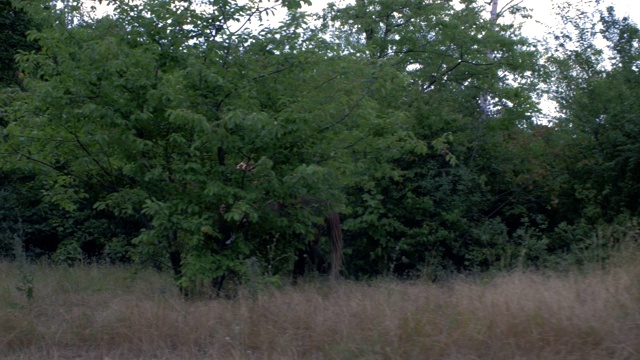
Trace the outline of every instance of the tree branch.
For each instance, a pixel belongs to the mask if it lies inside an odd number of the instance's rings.
[[[76,134],[71,131],[66,127],[64,125],[60,125],[63,129],[73,136],[76,141],[76,142],[80,147],[89,157],[98,167],[100,170],[108,176],[112,178],[116,177],[110,172],[97,160],[80,140]]]

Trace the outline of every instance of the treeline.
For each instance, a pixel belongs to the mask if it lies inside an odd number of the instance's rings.
[[[21,246],[31,258],[45,257],[68,265],[81,261],[133,262],[162,269],[178,264],[178,284],[188,286],[229,273],[244,274],[257,263],[263,276],[271,278],[290,273],[295,250],[305,246],[326,213],[337,210],[342,216],[345,254],[344,276],[357,279],[386,275],[436,278],[447,272],[501,270],[523,267],[559,267],[604,261],[619,242],[636,241],[640,185],[640,31],[630,19],[617,17],[614,11],[570,2],[558,11],[565,26],[547,43],[522,37],[518,22],[528,17],[527,9],[511,4],[489,16],[485,2],[467,1],[362,0],[340,7],[333,4],[316,17],[301,11],[303,1],[258,2],[152,0],[139,3],[112,2],[109,16],[99,17],[75,0],[56,6],[46,1],[2,1],[0,7],[2,56],[0,115],[0,253],[11,258]],[[543,120],[539,101],[544,97],[558,105],[553,117]],[[281,22],[267,20],[277,12],[286,13]]]

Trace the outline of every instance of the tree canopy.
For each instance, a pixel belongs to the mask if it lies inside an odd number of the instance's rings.
[[[243,274],[256,259],[267,276],[286,274],[293,262],[293,252],[313,237],[316,226],[331,211],[341,212],[344,221],[346,269],[342,275],[355,278],[385,275],[437,277],[444,272],[551,265],[589,247],[583,235],[601,226],[630,220],[638,213],[638,142],[635,121],[638,28],[630,20],[617,18],[612,8],[600,11],[591,24],[609,44],[608,50],[595,48],[583,23],[567,17],[579,36],[557,34],[558,49],[545,49],[521,34],[519,24],[504,20],[506,12],[527,19],[527,9],[511,4],[489,17],[485,2],[359,0],[342,6],[331,4],[321,15],[304,13],[301,1],[261,2],[151,0],[142,2],[108,1],[113,11],[100,18],[76,0],[53,5],[46,1],[3,2],[0,20],[16,23],[15,32],[0,35],[22,42],[4,42],[18,62],[2,58],[3,69],[19,69],[21,91],[4,88],[13,101],[2,104],[2,170],[7,176],[0,193],[8,205],[0,210],[11,215],[5,233],[16,233],[19,222],[26,242],[58,261],[73,262],[90,256],[173,269],[179,285],[186,289],[229,273]],[[559,105],[561,115],[552,123],[537,123],[539,94],[545,90]],[[40,209],[37,216],[26,209]]]

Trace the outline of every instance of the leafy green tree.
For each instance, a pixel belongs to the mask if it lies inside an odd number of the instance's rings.
[[[601,9],[599,1],[584,1],[579,3],[565,2],[559,6],[559,15],[565,26],[556,32],[555,40],[544,62],[550,72],[546,82],[552,99],[556,102],[558,114],[553,124],[546,163],[550,165],[545,186],[552,201],[547,214],[550,225],[545,235],[549,240],[548,251],[556,256],[567,258],[570,262],[579,264],[606,256],[622,237],[614,236],[602,237],[603,233],[611,234],[610,228],[627,229],[631,218],[638,215],[637,190],[636,142],[637,84],[638,28],[629,19],[617,17],[613,8]]]
[[[343,207],[342,185],[352,182],[357,168],[353,154],[356,149],[362,150],[372,136],[386,140],[386,148],[412,137],[392,128],[400,115],[384,111],[373,96],[375,76],[392,77],[391,69],[378,69],[356,55],[342,54],[339,48],[316,31],[303,32],[304,14],[294,11],[300,3],[286,2],[290,14],[282,24],[255,31],[244,26],[272,11],[256,3],[217,2],[196,6],[190,2],[157,0],[136,4],[116,2],[113,15],[94,21],[82,20],[69,27],[68,12],[34,12],[52,24],[31,36],[43,47],[41,52],[20,55],[21,64],[28,78],[29,98],[13,107],[14,120],[7,128],[6,151],[26,161],[25,166],[39,164],[51,170],[53,187],[47,191],[47,198],[72,212],[91,204],[98,210],[109,210],[119,217],[137,217],[146,226],[134,242],[139,259],[168,259],[184,290],[225,273],[242,271],[250,255],[265,256],[266,246],[277,242],[277,254],[285,254],[302,245],[324,213]],[[248,165],[244,170],[237,167],[241,162]],[[274,212],[272,204],[283,210]]]
[[[37,239],[51,239],[56,234],[47,223],[46,215],[49,211],[40,199],[38,192],[45,185],[38,179],[37,172],[32,169],[14,170],[7,168],[7,164],[13,162],[13,158],[3,156],[0,162],[0,256],[12,256],[16,240],[20,246],[25,246],[29,253],[46,250]],[[19,52],[37,50],[37,44],[27,41],[27,32],[34,29],[36,25],[34,20],[7,0],[0,2],[0,130],[10,123],[10,109],[13,104],[22,100],[25,96],[23,84],[24,75],[19,72],[15,57]],[[0,142],[5,140],[4,136],[0,135]]]
[[[0,84],[20,84],[22,77],[16,65],[15,58],[19,51],[31,51],[37,49],[36,44],[27,40],[27,32],[35,28],[35,23],[25,12],[20,10],[13,6],[11,0],[2,0],[0,3]]]
[[[562,114],[557,123],[558,128],[569,136],[574,150],[566,154],[573,160],[565,168],[568,177],[563,200],[564,206],[580,210],[571,212],[588,222],[609,221],[623,213],[637,214],[638,179],[637,152],[638,75],[637,71],[639,31],[636,25],[627,18],[618,18],[611,7],[598,12],[599,16],[590,23],[593,30],[588,38],[578,41],[576,49],[559,52],[559,56],[552,58],[552,63],[560,73],[558,86],[566,86],[555,94]],[[603,38],[608,44],[606,49],[593,49],[595,36]],[[574,69],[585,69],[577,76],[571,76],[565,64],[574,63]],[[605,60],[605,51],[609,54]],[[576,221],[575,217],[567,221]]]
[[[504,134],[528,123],[536,109],[532,96],[536,83],[529,75],[534,70],[538,54],[528,42],[518,34],[518,27],[488,19],[483,15],[484,5],[470,1],[457,8],[451,2],[363,1],[324,14],[336,22],[333,32],[345,46],[370,58],[372,62],[395,69],[399,79],[407,79],[400,94],[385,92],[377,100],[405,117],[405,132],[413,136],[416,144],[429,144],[438,151],[407,147],[375,153],[364,168],[371,169],[362,182],[352,188],[350,201],[354,209],[347,224],[350,236],[354,236],[350,258],[353,273],[359,275],[387,273],[415,273],[428,267],[455,269],[485,268],[498,261],[500,256],[480,255],[500,241],[507,247],[507,229],[501,219],[505,212],[496,196],[513,188],[515,184],[495,180],[503,178],[507,170],[498,166],[512,160]],[[478,99],[490,93],[491,113],[487,118]],[[504,11],[523,12],[521,8],[504,9]]]
[[[292,266],[294,251],[304,245],[327,212],[338,210],[345,216],[348,274],[355,276],[386,274],[437,276],[439,270],[479,270],[541,264],[550,251],[559,253],[572,247],[556,236],[580,221],[637,212],[636,130],[633,123],[637,52],[637,28],[627,20],[603,12],[599,25],[581,27],[587,11],[566,21],[578,25],[576,33],[557,36],[565,45],[543,61],[536,46],[520,35],[519,27],[501,18],[507,12],[527,17],[526,9],[510,4],[487,19],[485,2],[359,0],[341,7],[332,5],[313,22],[299,10],[303,2],[241,2],[154,0],[137,3],[113,1],[113,14],[96,20],[73,0],[56,9],[33,1],[15,2],[44,27],[29,34],[41,50],[18,55],[27,90],[6,106],[2,148],[4,167],[18,174],[39,174],[24,181],[25,189],[37,182],[59,243],[56,259],[73,259],[79,249],[98,248],[120,258],[172,267],[181,288],[189,293],[213,278],[244,271],[249,257],[256,257],[269,274],[285,273]],[[541,70],[545,66],[557,74],[549,89],[564,116],[551,126],[534,123]],[[595,28],[611,45],[611,68],[602,60],[605,53],[592,45]],[[282,23],[264,22],[277,8],[288,12]]]

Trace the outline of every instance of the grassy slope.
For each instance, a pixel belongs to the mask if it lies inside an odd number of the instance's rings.
[[[443,285],[382,281],[370,284],[343,282],[336,284],[310,284],[292,288],[263,291],[256,296],[242,295],[234,300],[183,301],[172,286],[169,278],[151,272],[134,275],[124,268],[87,267],[71,268],[35,266],[34,298],[30,301],[15,286],[21,282],[16,265],[0,262],[0,358],[33,359],[399,359],[640,359],[640,254],[633,252],[617,259],[611,268],[583,273],[544,275],[523,272],[501,275],[490,281],[455,280]]]

